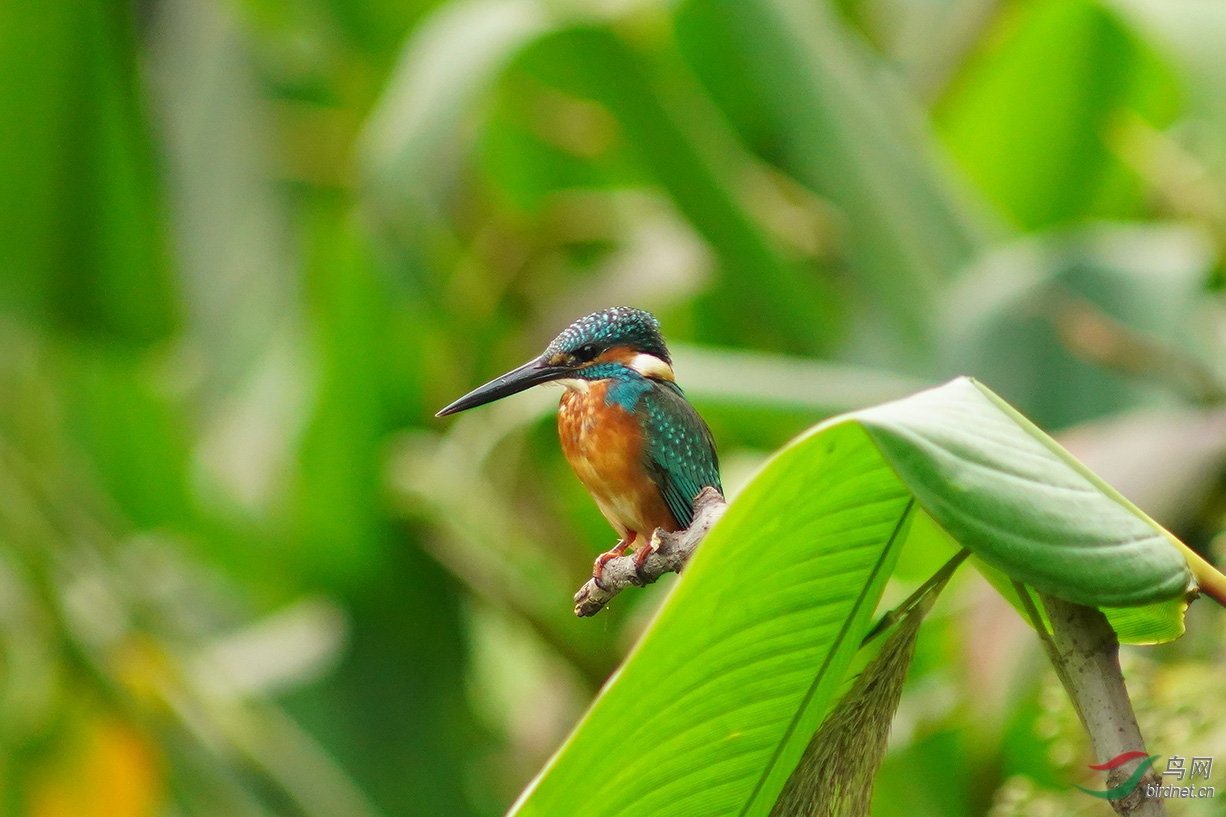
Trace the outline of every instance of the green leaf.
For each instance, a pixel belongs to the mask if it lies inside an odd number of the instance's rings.
[[[758,90],[771,128],[778,135],[782,161],[795,178],[835,204],[844,215],[849,250],[859,276],[894,320],[880,334],[897,332],[909,340],[910,350],[922,345],[930,329],[924,307],[930,305],[935,286],[982,247],[986,231],[954,191],[948,179],[925,158],[924,124],[917,122],[901,89],[882,80],[885,70],[842,24],[836,12],[823,3],[796,3],[783,0],[722,0],[701,13],[729,35],[733,59]]]
[[[907,531],[911,499],[859,427],[842,421],[785,449],[744,491],[709,535],[650,630],[546,770],[513,811],[516,815],[764,814],[768,811],[818,724],[859,643]]]
[[[509,61],[522,49],[551,29],[555,22],[541,4],[531,0],[468,0],[443,4],[417,28],[405,46],[387,89],[370,117],[359,150],[373,191],[383,202],[436,208],[442,191],[450,187],[458,173],[474,107],[486,95]]]
[[[165,339],[175,326],[174,282],[166,263],[163,194],[156,182],[154,153],[140,109],[141,89],[137,38],[131,11],[108,4],[72,3],[51,10],[20,2],[6,9],[6,23],[0,30],[0,74],[10,80],[0,83],[0,107],[6,114],[0,138],[0,218],[0,303],[6,312],[14,312],[89,336],[139,349]]]
[[[1118,639],[1122,643],[1138,645],[1149,645],[1169,642],[1182,636],[1184,629],[1184,615],[1190,600],[1185,595],[1154,604],[1126,607],[1115,607],[1105,606],[1100,608],[1115,631]],[[1027,623],[1031,623],[1030,614],[1019,598],[1016,587],[1006,574],[980,559],[975,559],[975,566],[994,588],[1008,601]],[[1034,607],[1046,623],[1046,613],[1041,600],[1031,587],[1027,589]],[[921,515],[919,519],[927,519],[926,515]]]
[[[1124,112],[1154,111],[1160,122],[1169,118],[1175,89],[1168,70],[1112,13],[1093,0],[1048,0],[1030,5],[1008,20],[1012,28],[996,37],[1000,44],[970,66],[940,112],[945,141],[983,191],[1022,228],[1036,228],[1090,215],[1119,218],[1141,213],[1141,186],[1113,152],[1109,141]]]
[[[752,217],[736,190],[752,162],[722,118],[693,82],[687,82],[671,45],[659,44],[653,52],[641,46],[634,47],[609,27],[574,28],[564,39],[571,65],[585,81],[583,87],[615,115],[628,143],[676,203],[679,210],[716,251],[722,268],[721,285],[725,305],[736,315],[761,315],[766,326],[754,328],[758,332],[770,329],[795,350],[821,349],[826,321],[814,321],[814,306],[829,296],[812,272],[788,261]]]
[[[902,400],[830,419],[790,445],[764,467],[711,532],[647,633],[555,757],[512,810],[513,815],[583,815],[767,814],[845,675],[903,542],[922,549],[943,546],[927,515],[989,565],[1048,593],[1080,603],[1116,607],[1147,603],[1149,607],[1107,611],[1125,640],[1160,640],[1180,632],[1189,570],[1172,537],[986,388],[965,377]]]
[[[1054,441],[982,385],[962,377],[946,385],[855,415],[927,512],[960,543],[1013,578],[1067,600],[1096,607],[1146,604],[1178,597],[1188,588],[1190,576],[1184,557],[1172,543],[1173,537],[1084,467]]]

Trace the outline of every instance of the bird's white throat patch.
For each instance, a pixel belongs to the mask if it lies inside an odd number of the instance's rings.
[[[584,393],[589,392],[591,384],[590,381],[578,378],[560,378],[554,382],[562,385],[569,391]]]

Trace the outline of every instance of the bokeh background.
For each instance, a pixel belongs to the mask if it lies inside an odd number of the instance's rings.
[[[613,536],[560,457],[550,414],[558,391],[539,390],[445,422],[432,416],[446,402],[531,356],[574,317],[620,302],[656,311],[675,350],[680,381],[715,430],[732,494],[771,450],[827,415],[897,397],[961,372],[981,377],[1209,558],[1223,559],[1226,353],[1226,5],[1204,0],[410,0],[73,0],[0,2],[0,813],[41,817],[499,815],[551,753],[649,618],[669,584],[624,594],[596,620],[575,620],[569,597]],[[968,571],[926,625],[875,800],[878,815],[1104,814],[1071,783],[1101,787],[1079,727],[1025,625]],[[1151,752],[1218,757],[1213,783],[1226,792],[1226,615],[1203,602],[1193,606],[1184,640],[1123,656]],[[1181,813],[1221,814],[1222,797]]]

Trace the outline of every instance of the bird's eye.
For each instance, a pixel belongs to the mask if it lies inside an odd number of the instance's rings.
[[[581,362],[589,362],[595,359],[598,354],[598,349],[593,343],[585,343],[574,350],[573,356]]]

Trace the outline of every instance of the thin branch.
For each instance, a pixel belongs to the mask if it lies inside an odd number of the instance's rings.
[[[680,572],[716,520],[721,516],[726,508],[725,499],[713,488],[704,488],[695,501],[693,522],[687,529],[673,533],[658,529],[653,533],[651,543],[652,551],[645,559],[641,569],[636,569],[633,555],[615,557],[604,564],[599,581],[594,577],[586,582],[575,595],[575,614],[580,617],[593,616],[626,587],[650,584],[667,572]]]

